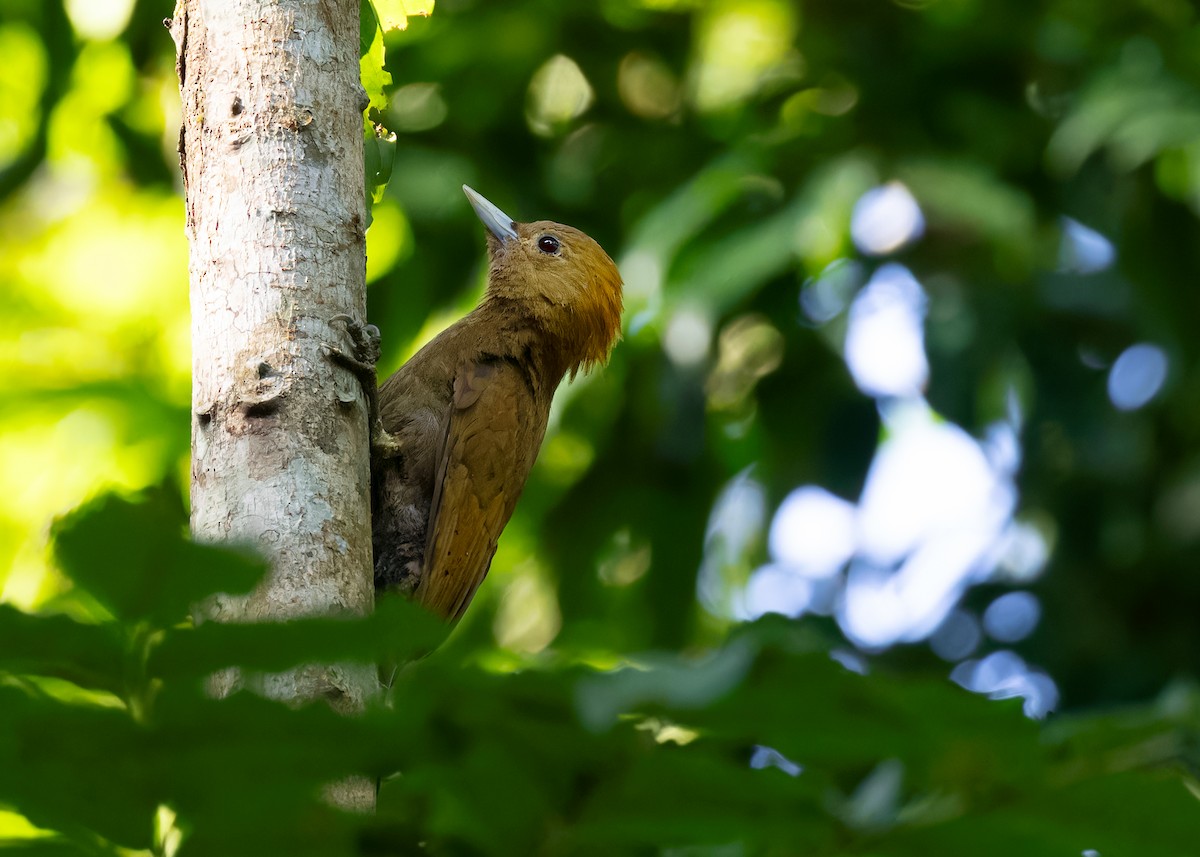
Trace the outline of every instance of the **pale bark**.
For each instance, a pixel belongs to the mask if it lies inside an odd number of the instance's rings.
[[[350,350],[343,324],[329,320],[342,313],[361,319],[365,314],[364,206],[358,0],[179,0],[170,27],[177,46],[184,121],[180,141],[189,240],[193,362],[192,531],[198,540],[250,544],[270,559],[269,580],[249,598],[218,597],[208,615],[220,621],[284,620],[298,616],[370,612],[372,604],[368,434],[364,398],[356,379],[321,353],[325,342]],[[226,694],[245,682],[271,697],[300,702],[322,697],[342,712],[358,711],[377,686],[374,668],[319,664],[272,676],[248,677],[230,671],[214,680],[215,691]],[[374,786],[365,780],[333,785],[335,802],[364,809],[373,804]]]

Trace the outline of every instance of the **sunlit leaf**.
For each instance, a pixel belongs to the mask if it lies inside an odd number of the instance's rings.
[[[363,14],[361,29],[360,58],[360,71],[361,81],[369,100],[368,110],[383,110],[387,105],[388,100],[385,90],[392,81],[391,74],[385,70],[385,50],[382,30],[376,17],[372,11],[370,15]],[[364,10],[369,6],[365,3]]]
[[[370,0],[378,15],[383,32],[396,29],[401,30],[407,28],[407,20],[409,16],[428,16],[433,12],[434,0]]]

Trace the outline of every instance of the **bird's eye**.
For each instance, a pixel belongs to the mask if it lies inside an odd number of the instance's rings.
[[[544,253],[553,255],[558,253],[560,246],[560,242],[552,236],[548,235],[544,235],[538,239],[537,244],[539,250]]]

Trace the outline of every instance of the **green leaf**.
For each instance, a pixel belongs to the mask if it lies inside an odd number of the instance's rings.
[[[814,849],[834,841],[838,825],[821,807],[825,781],[809,776],[792,777],[779,770],[752,770],[748,764],[748,753],[732,753],[698,743],[682,747],[662,745],[636,759],[627,769],[607,779],[587,805],[576,836],[591,843],[635,845],[641,843],[668,846],[715,844],[734,841],[780,844],[790,853],[812,853]]]
[[[367,617],[307,618],[281,623],[230,624],[206,622],[194,628],[182,628],[169,630],[151,655],[148,667],[152,674],[172,678],[193,678],[232,666],[268,672],[279,672],[304,663],[357,662],[363,663],[404,664],[417,660],[438,648],[451,629],[440,619],[407,599],[398,597],[381,599],[374,613]]]
[[[39,827],[67,832],[91,831],[117,844],[133,848],[149,848],[154,810],[160,799],[154,789],[152,771],[137,746],[136,731],[127,713],[122,710],[65,704],[0,685],[0,803],[14,807]]]
[[[118,694],[123,688],[123,646],[119,630],[114,624],[94,625],[81,623],[63,616],[46,616],[30,615],[8,605],[0,605],[0,670],[16,674],[29,674],[61,678],[83,686],[108,690]]]
[[[0,850],[8,857],[90,857],[95,854],[94,849],[90,849],[74,844],[69,841],[55,837],[21,840],[10,840],[0,839]]]
[[[1133,772],[1046,790],[1033,784],[1010,795],[1010,801],[990,812],[973,812],[943,823],[896,831],[887,837],[881,852],[898,857],[915,857],[919,855],[969,853],[983,857],[1003,857],[1014,854],[1044,857],[1065,854],[1080,854],[1089,849],[1102,854],[1136,854],[1140,857],[1189,857],[1195,853],[1195,844],[1200,834],[1200,805],[1175,775],[1165,772]]]
[[[397,145],[397,138],[395,134],[387,131],[381,127],[376,127],[376,139],[379,155],[379,162],[375,178],[372,199],[377,203],[383,199],[384,193],[392,175]]]
[[[360,58],[366,55],[370,49],[377,33],[380,28],[378,17],[371,0],[361,0],[360,5]]]
[[[106,494],[57,521],[53,529],[55,559],[64,573],[96,598],[116,618],[127,623],[146,619],[162,627],[184,620],[195,603],[216,592],[243,593],[252,590],[266,571],[265,563],[245,552],[193,543],[185,537],[186,520],[176,502],[172,503],[165,490],[128,498]]]
[[[364,118],[364,170],[365,206],[367,214],[367,226],[371,224],[371,212],[373,204],[381,201],[391,176],[395,159],[397,138],[395,134]]]
[[[585,723],[597,730],[611,725],[620,714],[648,705],[682,711],[710,705],[741,682],[754,659],[757,651],[747,638],[742,638],[705,659],[694,663],[683,662],[677,659],[652,658],[647,665],[627,669],[581,681],[578,694],[581,717]]]
[[[407,19],[411,16],[428,16],[433,12],[434,0],[371,0],[383,31],[402,30],[407,28]]]
[[[386,87],[392,82],[391,75],[385,69],[386,56],[383,35],[378,19],[373,14],[369,17],[375,22],[372,29],[366,15],[363,16],[360,43],[360,68],[361,82],[368,96],[369,102],[367,110],[384,110],[387,105]]]

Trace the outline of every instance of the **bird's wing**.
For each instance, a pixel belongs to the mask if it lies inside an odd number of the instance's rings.
[[[528,375],[515,363],[497,360],[468,363],[457,373],[449,418],[438,461],[428,527],[423,572],[414,597],[426,607],[453,621],[461,617],[487,572],[500,535],[514,509],[544,434],[547,415],[536,403]]]

